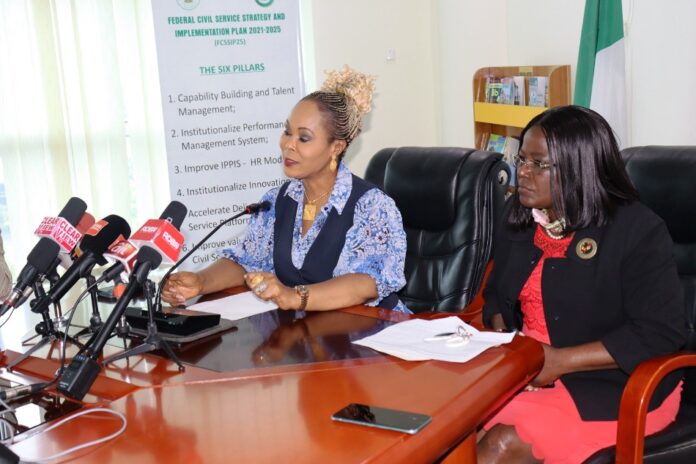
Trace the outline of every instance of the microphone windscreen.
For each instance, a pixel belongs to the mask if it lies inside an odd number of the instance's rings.
[[[187,212],[187,207],[181,203],[177,201],[171,201],[160,216],[159,219],[165,220],[169,222],[173,225],[179,230],[186,216]]]
[[[126,285],[122,283],[117,283],[119,284],[114,285],[113,292],[114,297],[118,299],[122,296],[125,290],[126,286]]]
[[[62,217],[75,226],[79,223],[85,212],[87,208],[87,204],[81,199],[77,197],[71,197],[68,201],[64,207],[60,212],[58,216]]]
[[[130,228],[128,224],[124,219],[117,215],[109,215],[99,221],[85,234],[80,243],[79,246],[82,251],[90,251],[97,255],[102,255],[115,240],[122,236],[127,240],[130,236]]]
[[[162,257],[160,253],[156,250],[146,245],[145,245],[139,249],[136,262],[136,265],[147,262],[150,263],[150,269],[154,269],[158,268],[162,261]]]
[[[266,211],[270,209],[270,202],[268,201],[262,201],[264,202],[248,204],[245,209],[245,213],[248,214],[255,214],[262,211]]]
[[[30,265],[40,273],[45,274],[50,268],[57,256],[60,250],[60,246],[58,244],[47,238],[41,238],[39,241],[31,251],[27,257],[27,263]]]
[[[78,231],[83,235],[94,225],[95,219],[93,215],[87,212],[85,212],[78,223],[75,226]]]

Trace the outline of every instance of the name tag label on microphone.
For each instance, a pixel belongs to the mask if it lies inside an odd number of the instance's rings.
[[[160,252],[165,263],[172,264],[177,260],[184,238],[174,225],[167,221],[158,219],[158,220],[151,219],[147,221],[136,233],[131,236],[131,242],[140,248],[144,245],[150,246]]]
[[[34,232],[37,236],[49,238],[60,246],[63,251],[70,252],[75,247],[82,237],[82,235],[67,219],[60,217],[45,217]]]
[[[102,256],[111,264],[118,262],[123,263],[123,271],[121,275],[122,280],[126,281],[128,280],[128,276],[134,267],[137,258],[138,248],[129,241],[128,240],[120,239],[110,245],[106,253]]]

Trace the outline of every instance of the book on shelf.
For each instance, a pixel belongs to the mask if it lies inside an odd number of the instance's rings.
[[[480,150],[486,150],[490,133],[485,131],[482,131],[477,137],[476,143],[475,146]]]
[[[530,76],[528,79],[528,106],[541,107],[547,107],[548,79],[546,76]]]
[[[501,80],[501,89],[500,94],[498,98],[497,103],[502,104],[513,105],[513,85],[514,85],[512,77],[503,77]]]
[[[512,76],[512,103],[510,104],[523,106],[526,105],[526,91],[525,80],[524,76]]]
[[[503,154],[503,160],[509,165],[511,172],[510,186],[515,186],[515,175],[514,156],[518,155],[520,143],[516,137],[510,136],[505,136],[492,133],[487,135],[488,139],[488,143],[486,145],[486,150]]]
[[[506,137],[498,134],[491,133],[488,138],[488,143],[485,150],[499,153],[503,153],[505,142]]]
[[[526,89],[524,76],[496,77],[491,76],[486,78],[484,101],[488,103],[492,103],[524,106],[526,103]]]
[[[504,159],[511,167],[514,163],[513,158],[518,154],[519,150],[520,143],[518,139],[508,135],[505,139],[502,152]]]
[[[502,87],[502,83],[500,78],[496,77],[486,77],[485,98],[485,102],[490,103],[498,103],[498,101]]]
[[[508,135],[505,139],[503,150],[503,158],[510,168],[511,173],[509,187],[515,187],[516,183],[516,178],[515,173],[516,169],[514,163],[514,158],[518,153],[520,144],[519,139]]]

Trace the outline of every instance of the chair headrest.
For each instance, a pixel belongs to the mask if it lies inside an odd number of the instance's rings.
[[[460,148],[443,148],[402,147],[395,150],[386,165],[384,176],[384,189],[395,201],[397,205],[408,205],[401,209],[405,226],[422,230],[441,231],[451,227],[455,219],[457,207],[458,182],[461,166],[466,162],[473,150]]]
[[[646,146],[627,148],[621,152],[630,178],[639,192],[641,201],[648,206],[665,221],[675,246],[675,253],[680,273],[696,274],[696,146]]]

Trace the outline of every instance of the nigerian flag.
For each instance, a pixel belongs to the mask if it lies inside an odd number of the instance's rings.
[[[620,147],[627,144],[626,96],[625,85],[623,17],[621,0],[586,0],[577,67],[574,103],[595,110],[607,119],[617,136]]]

